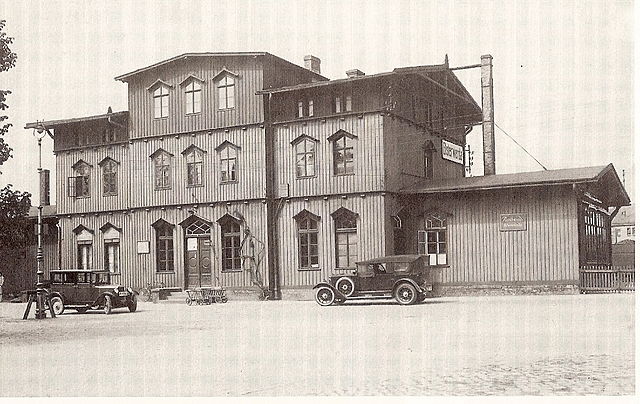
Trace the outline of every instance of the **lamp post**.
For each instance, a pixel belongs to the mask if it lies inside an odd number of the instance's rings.
[[[36,283],[36,308],[35,319],[42,319],[46,318],[45,304],[45,300],[47,292],[44,288],[43,279],[44,274],[43,267],[44,256],[43,253],[43,245],[42,234],[43,230],[42,215],[43,205],[42,172],[42,141],[46,134],[42,125],[37,127],[39,128],[34,129],[33,133],[37,140],[38,146],[38,164],[39,192],[39,197],[37,223],[37,251],[36,258],[37,262]]]

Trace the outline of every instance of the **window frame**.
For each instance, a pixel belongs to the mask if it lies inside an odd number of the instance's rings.
[[[294,166],[295,174],[297,179],[313,178],[317,176],[317,141],[307,136],[301,138],[293,144],[295,157]],[[300,175],[299,170],[299,166],[300,156],[303,156],[304,164],[303,163],[304,170],[304,174]],[[309,149],[307,146],[308,144],[312,146]],[[311,174],[309,171],[309,167],[311,167]],[[309,164],[309,159],[311,159],[311,164]],[[303,150],[299,150],[302,146]]]
[[[117,167],[118,163],[111,159],[106,159],[102,165],[102,188],[104,197],[113,196],[118,196],[118,180],[117,176],[118,172]],[[108,185],[111,185],[107,188],[107,187]]]
[[[199,81],[195,79],[191,79],[185,87],[184,93],[185,95],[185,115],[196,115],[202,113],[202,85]],[[196,111],[195,105],[198,105],[198,110]],[[196,104],[196,97],[198,102]]]
[[[77,265],[77,269],[88,270],[93,269],[93,241],[85,240],[77,240],[76,243]],[[84,267],[84,261],[83,257],[82,250],[86,250],[87,251],[86,255],[87,259],[87,267]]]
[[[236,108],[236,99],[235,92],[237,79],[232,74],[226,73],[219,78],[216,83],[217,94],[218,110],[228,110]],[[230,99],[232,105],[230,105]],[[228,82],[231,81],[231,84]],[[224,103],[221,101],[224,100]]]
[[[309,214],[303,214],[296,218],[298,265],[298,271],[315,271],[320,270],[319,260],[320,256],[319,252],[320,240],[320,232],[319,234],[320,221]],[[315,235],[315,244],[310,241],[313,235]],[[305,266],[303,260],[306,255],[307,262]],[[315,254],[312,253],[312,247],[315,245]],[[303,239],[307,240],[306,245],[303,245]],[[315,256],[315,265],[312,261]]]
[[[342,208],[332,214],[334,221],[334,230],[335,244],[334,249],[336,270],[348,270],[355,269],[357,260],[360,253],[360,247],[358,231],[358,215],[344,208]],[[347,252],[346,256],[347,262],[347,266],[340,266],[340,259],[345,256],[340,254],[340,244],[339,237],[341,235],[346,235],[347,244],[346,242]],[[347,227],[340,221],[353,222],[354,226],[352,227]],[[353,244],[355,250],[355,254],[352,254],[351,248]],[[353,262],[351,262],[351,256],[355,257]],[[351,241],[355,241],[355,243],[351,243]]]
[[[197,148],[194,147],[186,153],[185,152],[186,166],[187,187],[200,187],[204,186],[203,174],[204,164],[204,153]],[[191,173],[194,168],[198,175],[198,181],[193,181],[193,176]],[[194,161],[190,161],[191,158]]]
[[[446,216],[438,213],[432,213],[425,216],[423,223],[424,229],[417,230],[417,254],[427,256],[429,265],[448,265],[448,243],[447,239],[448,235],[448,221]],[[435,252],[430,252],[431,247],[435,247]],[[444,261],[440,261],[443,255]]]
[[[167,190],[172,188],[171,173],[171,161],[172,155],[164,150],[160,150],[152,156],[154,167],[154,190]],[[159,184],[158,178],[163,178],[162,184]],[[166,181],[163,180],[166,178]]]
[[[69,196],[76,198],[91,198],[91,180],[90,182],[91,166],[85,162],[81,162],[73,167],[74,174],[77,174],[73,177],[69,177],[68,182],[68,190]],[[73,187],[69,186],[73,183]],[[73,189],[73,192],[70,190]]]
[[[152,94],[153,98],[153,105],[154,111],[153,115],[154,119],[164,119],[168,118],[169,114],[169,87],[163,84],[159,84],[156,89],[154,89]],[[157,115],[159,110],[159,116]]]
[[[154,226],[155,234],[155,246],[156,264],[155,273],[175,273],[175,251],[174,230],[174,226],[166,222],[163,221]]]
[[[355,175],[355,138],[344,134],[332,140],[333,171],[333,176],[342,176]],[[338,153],[342,151],[343,158],[342,162],[338,162]],[[351,158],[350,160],[346,158],[346,151],[351,150]],[[351,161],[351,171],[348,170],[348,162]],[[339,172],[339,167],[342,167],[343,172]],[[342,141],[343,145],[338,144]]]
[[[241,223],[228,217],[219,223],[220,227],[221,253],[221,272],[225,273],[242,272],[242,253],[241,249],[242,237],[242,228]],[[232,246],[228,247],[226,244],[226,240],[230,240]],[[231,267],[228,267],[227,263],[230,259]],[[233,226],[230,228],[226,227],[228,226]],[[226,255],[230,252],[230,256]]]
[[[239,148],[232,144],[228,143],[222,147],[218,150],[219,156],[220,178],[220,184],[229,184],[238,183],[239,172],[238,157]],[[233,150],[233,157],[230,157],[229,149]],[[229,172],[233,173],[232,177],[228,176]],[[228,177],[229,179],[225,179],[225,172]],[[233,170],[229,169],[233,166]],[[232,160],[235,163],[231,164]]]
[[[105,270],[107,270],[112,274],[120,274],[120,266],[121,262],[120,257],[120,239],[104,239],[104,262]],[[114,258],[115,268],[113,272],[109,266],[109,247],[115,247],[115,252],[113,256]]]

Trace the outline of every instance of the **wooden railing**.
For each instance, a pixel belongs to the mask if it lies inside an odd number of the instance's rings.
[[[633,266],[619,267],[621,266],[599,265],[586,265],[580,268],[579,277],[580,293],[610,293],[631,292],[635,291],[635,270]]]

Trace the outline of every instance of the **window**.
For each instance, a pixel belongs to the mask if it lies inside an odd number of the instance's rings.
[[[191,82],[187,85],[185,89],[186,107],[186,113],[190,114],[201,113],[201,93],[202,95],[201,84],[197,80],[191,79]]]
[[[635,228],[633,227],[628,227],[627,230],[627,235],[630,236],[635,235]]]
[[[222,255],[222,271],[241,271],[241,253],[240,249],[241,239],[240,226],[239,222],[230,218],[225,218],[221,221]]]
[[[92,269],[93,265],[92,256],[93,256],[92,247],[92,241],[78,241],[77,248],[77,255],[78,261],[77,263],[78,269],[84,269],[82,270]]]
[[[296,163],[296,175],[298,178],[311,177],[315,175],[316,145],[316,141],[307,137],[302,139],[295,143]]]
[[[153,91],[154,107],[154,118],[164,118],[168,117],[169,94],[169,90],[165,85],[161,85]]]
[[[156,272],[170,272],[174,271],[174,257],[173,234],[173,225],[161,219],[153,225],[155,229],[156,237]]]
[[[226,183],[233,182],[237,181],[237,148],[231,144],[227,144],[220,149],[220,158],[221,180],[222,183]]]
[[[340,95],[334,97],[333,108],[333,113],[352,112],[352,95]]]
[[[70,197],[83,198],[90,197],[90,172],[91,166],[87,163],[81,160],[73,166],[75,177],[68,177],[68,194]]]
[[[203,186],[202,178],[203,158],[203,152],[194,146],[190,151],[186,153],[187,167],[187,186]]]
[[[108,269],[112,273],[118,273],[120,261],[119,260],[120,244],[118,239],[113,240],[105,240],[104,247],[104,253],[105,269]]]
[[[222,109],[235,108],[235,81],[234,77],[227,73],[218,83],[218,108]]]
[[[342,135],[333,141],[334,175],[346,175],[354,173],[354,157],[353,153],[354,145],[354,140],[350,136]]]
[[[102,169],[103,191],[103,196],[110,196],[117,195],[117,162],[111,159],[107,158],[101,163]]]
[[[423,255],[427,255],[429,260],[429,265],[443,265],[447,263],[446,242],[446,228],[447,224],[444,216],[437,214],[427,215],[425,222],[425,230],[418,231],[418,254]]]
[[[332,214],[335,223],[336,259],[336,264],[338,269],[346,269],[355,268],[355,263],[358,257],[357,221],[357,215],[345,208],[341,208]]]
[[[297,116],[298,118],[305,117],[305,116],[312,117],[314,114],[314,105],[313,100],[300,100],[297,104]]]
[[[609,214],[598,208],[586,203],[582,203],[582,215],[584,224],[581,236],[581,245],[584,259],[586,264],[611,264],[610,247],[610,219]]]
[[[159,148],[152,156],[154,164],[155,186],[156,191],[157,190],[167,189],[171,188],[170,171],[171,159],[172,155],[169,153]]]
[[[430,140],[424,148],[424,174],[425,178],[429,179],[433,179],[433,168],[435,147]]]
[[[115,131],[113,127],[109,127],[104,129],[102,137],[102,142],[105,143],[109,143],[115,141]]]
[[[318,239],[318,229],[319,217],[316,216],[305,210],[304,210],[295,217],[298,229],[298,246],[299,268],[302,269],[319,269]]]

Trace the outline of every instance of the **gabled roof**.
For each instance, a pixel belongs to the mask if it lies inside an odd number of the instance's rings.
[[[620,210],[614,218],[611,223],[612,226],[635,226],[635,209],[633,205],[630,206],[626,206],[621,208]]]
[[[217,73],[212,77],[212,80],[217,80],[218,78],[219,77],[223,75],[230,75],[236,77],[236,78],[239,77],[239,74],[232,71],[227,68],[228,67],[223,66],[223,68]]]
[[[580,168],[575,168],[507,174],[437,180],[425,180],[424,182],[407,187],[398,192],[402,194],[432,194],[477,191],[511,188],[515,188],[569,184],[585,184],[598,191],[596,196],[602,199],[607,206],[625,206],[630,204],[630,199],[616,173],[613,164],[605,166],[600,166]]]
[[[300,135],[290,142],[291,145],[294,145],[300,142],[305,139],[311,140],[312,141],[319,142],[319,140],[310,136],[306,134],[302,134]]]
[[[156,63],[116,77],[115,80],[127,82],[129,78],[136,75],[173,62],[184,59],[198,57],[248,57],[267,56],[275,58],[287,64],[303,69],[304,68],[267,52],[207,52],[195,53],[185,53]],[[307,70],[319,80],[327,80],[327,78],[319,74]]]
[[[163,86],[168,88],[172,88],[174,86],[160,79],[157,79],[156,81],[149,86],[147,88],[148,91],[151,91],[160,86]]]
[[[188,74],[185,79],[180,82],[179,85],[182,86],[191,81],[196,81],[201,83],[205,83],[205,80],[202,79],[194,74]]]
[[[116,160],[109,156],[106,156],[99,162],[98,163],[99,166],[101,166],[105,164],[110,161],[111,161],[117,164],[120,164],[120,162],[116,161]]]
[[[173,154],[169,152],[162,148],[158,148],[157,150],[152,153],[152,154],[148,157],[153,158],[159,154],[164,153],[172,157],[174,156]]]
[[[193,150],[196,150],[203,154],[208,152],[204,150],[197,146],[193,144],[191,144],[180,153],[184,155],[189,153]]]

